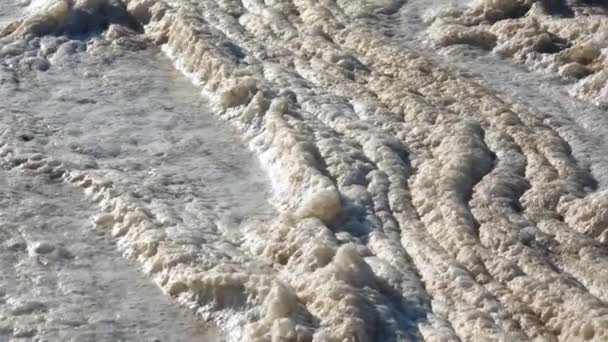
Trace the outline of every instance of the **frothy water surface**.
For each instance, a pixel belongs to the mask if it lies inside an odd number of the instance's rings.
[[[151,339],[308,342],[375,341],[606,341],[608,309],[608,210],[605,100],[605,6],[573,1],[423,0],[309,1],[149,0],[41,1],[0,14],[9,23],[0,30],[0,159],[3,173],[2,226],[6,324],[1,333],[18,338]],[[71,290],[82,296],[82,308],[72,307]],[[149,284],[155,283],[168,297],[159,297]],[[67,321],[56,320],[55,311],[66,315]]]

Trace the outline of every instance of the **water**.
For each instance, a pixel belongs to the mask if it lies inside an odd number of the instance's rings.
[[[267,201],[267,178],[235,132],[213,116],[199,90],[173,69],[170,62],[154,46],[138,53],[114,51],[112,46],[104,46],[94,38],[84,36],[76,39],[43,38],[37,46],[59,46],[48,71],[3,65],[0,110],[0,125],[4,138],[3,143],[13,145],[23,153],[55,158],[69,169],[106,176],[123,192],[132,194],[190,227],[196,236],[224,235],[229,241],[241,239],[239,227],[246,222],[267,219],[273,212]],[[196,318],[192,311],[178,306],[160,291],[150,278],[144,275],[139,266],[123,258],[114,242],[97,229],[92,221],[100,210],[83,193],[56,179],[17,170],[7,162],[2,177],[3,267],[2,292],[3,338],[87,341],[175,341],[220,340],[222,334],[214,325]],[[51,252],[33,253],[38,244],[48,245]],[[34,309],[15,314],[15,308],[33,305]],[[199,225],[209,221],[209,229]]]
[[[605,110],[573,98],[569,94],[571,84],[539,72],[530,72],[523,66],[512,65],[504,58],[471,46],[461,45],[439,49],[433,48],[433,43],[425,33],[426,28],[425,21],[429,23],[434,16],[449,8],[461,10],[466,8],[467,1],[442,0],[431,3],[426,2],[410,1],[401,10],[391,26],[396,33],[395,40],[411,48],[415,48],[439,63],[446,65],[454,72],[495,92],[528,110],[549,115],[546,124],[554,126],[571,146],[577,159],[589,168],[601,189],[606,189],[608,177],[605,171],[607,165],[606,153],[601,152],[608,148],[604,132],[608,130],[608,118]]]
[[[590,100],[572,98],[569,84],[536,64],[550,60],[550,53],[541,53],[528,69],[505,57],[467,45],[437,47],[432,40],[443,26],[429,27],[437,14],[490,32],[511,20],[519,24],[517,3],[476,0],[477,10],[464,12],[469,1],[239,1],[223,0],[38,2],[36,1],[27,8],[10,2],[0,10],[1,23],[27,18],[5,30],[0,39],[0,223],[2,246],[1,338],[45,340],[278,341],[542,341],[605,340],[608,293],[608,228],[606,112]],[[576,6],[573,21],[587,14]]]
[[[90,218],[94,209],[84,201],[81,194],[64,186],[41,179],[26,177],[14,171],[2,171],[2,190],[0,222],[2,238],[1,263],[3,271],[0,281],[1,300],[0,309],[3,317],[0,339],[7,340],[14,338],[29,340],[33,338],[57,341],[149,341],[154,340],[169,341],[206,340],[213,339],[213,326],[197,320],[194,315],[177,307],[153,284],[142,276],[137,266],[123,259],[109,240],[93,232]]]

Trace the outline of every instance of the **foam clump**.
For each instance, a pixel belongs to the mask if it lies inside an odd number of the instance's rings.
[[[479,15],[483,17],[483,19],[493,22],[504,19],[520,17],[528,11],[535,0],[474,0],[471,4],[471,13],[475,15]]]
[[[51,34],[57,35],[66,34],[76,35],[77,34],[86,34],[92,32],[103,30],[112,23],[133,27],[137,25],[127,12],[125,7],[120,1],[110,0],[96,1],[98,0],[82,0],[76,1],[61,0],[57,1],[49,1],[37,3],[31,7],[32,14],[22,21],[12,25],[9,31],[3,33],[4,36],[25,36],[29,34],[40,36]]]
[[[493,34],[483,29],[475,27],[467,27],[459,25],[454,25],[446,26],[440,22],[435,22],[431,31],[431,39],[437,44],[441,46],[448,46],[458,44],[467,44],[489,50],[495,47],[498,38]]]
[[[582,233],[598,240],[603,243],[608,242],[608,198],[604,192],[599,192],[583,199],[572,199],[571,201],[566,199],[561,203],[559,209],[563,214],[566,221],[570,225],[574,227]]]
[[[606,17],[602,13],[592,9],[601,7],[578,2],[560,4],[560,2],[540,1],[481,1],[473,1],[468,9],[459,14],[437,15],[431,29],[431,40],[441,46],[460,44],[467,44],[489,50],[540,71],[558,75],[574,83],[570,93],[576,97],[594,104],[602,108],[606,106],[604,84],[601,80],[606,66]],[[493,38],[492,44],[487,44],[488,36]]]

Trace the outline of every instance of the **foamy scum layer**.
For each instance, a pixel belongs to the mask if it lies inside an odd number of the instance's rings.
[[[608,19],[606,15],[608,8],[606,1],[584,1],[580,0],[562,1],[516,0],[472,0],[471,8],[463,12],[450,12],[435,22],[431,30],[432,39],[439,45],[469,44],[492,50],[500,55],[510,58],[519,63],[528,65],[532,68],[555,74],[574,83],[570,94],[580,99],[594,104],[602,108],[608,108]]]
[[[225,0],[128,1],[123,4],[113,1],[57,1],[46,10],[6,27],[0,35],[5,43],[26,40],[35,35],[69,33],[77,9],[103,17],[99,25],[116,24],[144,31],[144,37],[162,48],[211,97],[217,114],[238,128],[262,162],[273,184],[274,202],[281,216],[269,224],[254,224],[247,228],[236,252],[223,254],[220,243],[184,244],[167,233],[177,225],[104,181],[104,175],[73,171],[49,157],[23,155],[4,141],[0,155],[18,167],[49,173],[83,190],[102,210],[94,223],[114,236],[125,255],[140,260],[144,269],[167,293],[223,326],[231,340],[264,341],[571,341],[608,339],[608,228],[608,195],[594,191],[594,178],[574,160],[569,146],[545,120],[548,116],[515,108],[506,100],[476,84],[447,72],[442,66],[402,46],[383,33],[382,26],[403,5],[403,1]]]

